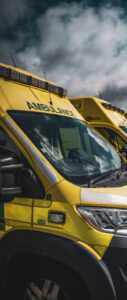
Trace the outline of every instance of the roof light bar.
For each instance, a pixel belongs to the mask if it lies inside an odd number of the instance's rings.
[[[39,88],[44,89],[50,92],[52,92],[61,96],[62,97],[68,96],[67,95],[67,90],[57,86],[31,76],[15,71],[10,68],[5,68],[7,67],[0,66],[0,77],[17,82],[24,83],[24,84],[34,86]]]
[[[105,108],[113,110],[118,112],[122,114],[126,113],[125,112],[125,111],[111,104],[106,103],[102,103],[102,104]]]

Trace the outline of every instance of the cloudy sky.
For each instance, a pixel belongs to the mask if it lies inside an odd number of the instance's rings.
[[[127,110],[127,0],[115,0],[109,1],[103,0],[84,0],[80,1],[64,0],[0,0],[0,61],[8,64],[12,64],[11,55],[13,56],[17,66],[44,77],[45,71],[48,79],[61,86],[68,89],[68,96],[97,96],[101,95],[102,98],[115,104]]]

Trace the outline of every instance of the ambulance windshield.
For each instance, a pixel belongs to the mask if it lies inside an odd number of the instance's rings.
[[[67,180],[76,184],[83,184],[88,183],[88,181],[97,176],[109,171],[113,171],[121,168],[121,159],[117,153],[106,141],[87,125],[82,121],[73,118],[57,115],[32,112],[14,111],[8,111],[9,114],[39,150],[47,159],[60,174]]]

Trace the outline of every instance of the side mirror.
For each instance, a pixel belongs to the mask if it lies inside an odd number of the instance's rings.
[[[14,196],[18,196],[21,194],[22,190],[21,185],[20,187],[18,183],[17,176],[18,172],[23,168],[23,165],[21,164],[15,164],[13,159],[12,157],[4,156],[0,159],[0,200],[6,202],[6,201],[10,201],[12,200]]]
[[[24,168],[23,164],[15,164],[14,162],[14,158],[10,157],[3,156],[0,160],[0,201],[7,202],[11,201],[15,197],[22,197],[42,199],[45,195],[45,191],[43,185],[40,180],[37,176],[33,171],[32,169]]]

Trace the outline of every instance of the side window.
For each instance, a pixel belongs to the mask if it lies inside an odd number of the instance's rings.
[[[31,168],[30,167],[30,166],[28,162],[24,156],[18,149],[17,147],[5,131],[0,127],[0,158],[2,158],[4,156],[12,157],[13,159],[14,164],[21,163],[23,163],[25,167]]]
[[[0,174],[0,186],[2,186],[0,193],[0,197],[5,201],[10,201],[9,199],[13,200],[14,196],[15,196],[31,198],[44,198],[45,192],[44,187],[37,175],[34,172],[29,164],[25,158],[10,138],[2,128],[0,126],[0,157],[2,164],[2,168]]]
[[[108,128],[98,128],[97,126],[96,130],[98,130],[100,134],[104,136],[113,146],[114,147],[120,152],[121,152],[122,148],[126,145],[125,141],[114,131]]]
[[[118,135],[117,136],[117,141],[119,149],[120,153],[122,149],[126,144],[125,141]]]
[[[3,130],[4,129],[0,128],[0,157],[5,156],[11,156],[14,160],[14,162],[17,162],[19,160],[20,154],[20,153],[14,144],[9,137]]]

